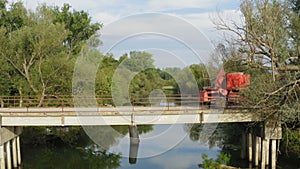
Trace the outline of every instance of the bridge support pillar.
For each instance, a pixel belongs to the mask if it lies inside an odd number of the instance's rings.
[[[242,133],[241,144],[241,156],[240,154],[241,158],[242,159],[246,159],[246,146],[247,148],[246,141],[247,143],[246,139],[247,135],[246,133]]]
[[[277,145],[276,144],[277,140],[273,140],[275,139],[271,140],[271,169],[276,169],[276,160],[277,148],[276,150]]]
[[[253,145],[252,144],[253,140],[252,137],[253,137],[251,132],[249,132],[248,135],[248,155],[249,163],[252,164],[252,150],[253,152],[252,148],[253,150]]]
[[[18,165],[21,165],[21,151],[20,140],[20,136],[17,136],[17,140],[16,138],[17,144],[17,161]]]
[[[248,134],[247,139],[247,146],[249,162],[249,168],[253,168],[252,167],[253,164],[255,168],[259,166],[262,169],[268,168],[275,169],[276,169],[277,151],[277,143],[282,137],[282,129],[279,121],[278,118],[271,118],[264,121],[263,125],[258,125],[250,128],[248,132],[246,133]]]
[[[0,169],[5,169],[5,156],[4,145],[0,145]]]
[[[22,127],[0,127],[0,169],[6,169],[17,168],[21,163],[21,162],[20,141],[19,136],[22,132]]]
[[[266,149],[267,145],[267,142],[264,138],[262,141],[262,152],[261,165],[261,169],[265,169],[266,165],[266,153],[267,153]]]
[[[16,168],[18,167],[18,161],[17,157],[18,159],[17,154],[17,137],[16,137],[12,139],[12,153],[13,167]]]
[[[130,144],[129,159],[129,163],[132,164],[136,164],[138,154],[139,142],[140,142],[138,130],[136,125],[130,125],[129,128],[130,140]]]
[[[269,166],[269,161],[270,147],[270,139],[266,139],[266,166]]]
[[[268,119],[264,122],[264,126],[262,134],[264,139],[264,144],[263,142],[262,148],[264,149],[262,152],[262,168],[266,166],[270,165],[270,159],[271,161],[271,168],[274,169],[276,168],[276,157],[277,153],[276,142],[282,138],[282,130],[281,125],[278,119],[279,118],[274,117],[269,119]],[[270,156],[271,153],[271,158]]]
[[[11,156],[11,150],[10,141],[9,141],[5,143],[6,153],[6,159],[7,169],[12,169],[12,166],[11,163],[12,165],[11,161],[12,163]]]
[[[255,146],[254,155],[255,153],[254,158],[255,156],[254,165],[257,167],[259,164],[259,158],[260,160],[259,156],[260,158],[261,146],[261,137],[257,136],[254,136],[255,144]]]

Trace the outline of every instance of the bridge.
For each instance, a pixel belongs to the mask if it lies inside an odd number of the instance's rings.
[[[5,96],[0,97],[1,108],[0,109],[0,123],[1,127],[0,146],[0,169],[16,167],[21,164],[20,143],[19,136],[22,132],[22,127],[27,126],[82,126],[125,125],[131,126],[151,124],[173,124],[196,123],[202,124],[213,123],[255,122],[260,122],[264,124],[262,130],[260,128],[246,131],[249,134],[241,136],[244,159],[247,153],[251,165],[253,160],[255,166],[258,166],[260,160],[262,168],[269,165],[269,154],[271,154],[271,166],[273,169],[276,165],[277,140],[281,138],[281,127],[274,122],[266,120],[266,114],[262,113],[255,113],[249,109],[238,106],[226,108],[216,105],[217,106],[200,105],[197,97],[191,96],[184,96],[172,95],[163,98],[161,97],[147,98],[137,98],[131,99],[129,105],[121,106],[113,106],[111,97],[107,96],[99,96],[96,98],[82,97],[78,101],[83,104],[76,105],[72,97],[64,96],[54,96],[43,98],[42,103],[40,98],[32,96],[22,97],[17,97]],[[88,104],[92,102],[97,104]]]
[[[112,98],[105,96],[94,98],[80,98],[79,102],[85,102],[87,106],[76,107],[72,98],[68,97],[56,98],[46,98],[41,105],[37,98],[29,97],[25,98],[17,97],[2,97],[2,107],[0,110],[1,126],[74,126],[97,125],[130,125],[134,124],[138,125],[147,124],[166,124],[199,123],[217,123],[240,122],[252,122],[263,121],[265,115],[248,111],[250,109],[232,108],[224,108],[217,106],[213,108],[210,108],[206,105],[200,105],[197,97],[183,97],[176,95],[171,95],[165,100],[161,97],[152,98],[152,104],[150,104],[148,98],[133,98],[130,106],[117,106],[115,107],[111,105]],[[94,101],[98,102],[96,106],[87,103]]]
[[[78,108],[66,107],[31,108],[0,108],[0,115],[2,126],[84,126],[107,125],[129,125],[136,124],[134,125],[157,124],[172,124],[195,123],[217,123],[240,122],[247,122],[262,121],[263,117],[255,113],[251,113],[247,110],[229,109],[224,110],[222,109],[214,109],[191,107],[184,106],[184,107],[178,106],[166,108],[167,107],[128,107],[99,107],[91,108],[82,107]]]

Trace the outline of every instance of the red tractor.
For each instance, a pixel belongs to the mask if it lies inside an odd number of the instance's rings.
[[[216,79],[213,85],[213,87],[204,88],[203,90],[199,92],[199,102],[203,104],[212,104],[217,101],[222,100],[226,102],[220,104],[225,107],[226,103],[228,104],[237,104],[242,99],[239,93],[240,90],[243,90],[247,88],[250,84],[250,76],[249,74],[245,74],[241,72],[225,73],[222,69],[218,74]]]

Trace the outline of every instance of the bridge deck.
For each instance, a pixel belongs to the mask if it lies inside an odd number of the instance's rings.
[[[116,107],[106,107],[84,108],[65,107],[33,108],[0,108],[0,114],[2,126],[75,126],[114,125],[129,125],[133,123],[138,125],[145,124],[171,124],[194,123],[218,123],[241,122],[245,122],[262,121],[262,115],[250,112],[246,109],[228,109],[224,110],[220,109],[212,109],[192,107],[185,107],[179,106],[177,107]]]

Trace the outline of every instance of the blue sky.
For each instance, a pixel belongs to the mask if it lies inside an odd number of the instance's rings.
[[[144,0],[102,0],[83,0],[85,1],[75,0],[23,0],[24,4],[29,8],[34,9],[37,5],[42,3],[46,3],[50,5],[56,5],[61,6],[65,3],[70,3],[74,9],[79,10],[84,10],[89,12],[93,18],[94,21],[99,21],[105,25],[116,20],[126,16],[139,13],[150,12],[154,12],[172,14],[185,19],[198,26],[197,19],[205,19],[209,24],[210,20],[209,15],[212,15],[218,11],[221,11],[230,15],[234,17],[234,11],[238,10],[240,1],[238,0]],[[9,0],[12,1],[17,1],[15,0]]]
[[[152,20],[144,17],[149,17],[149,15],[140,15],[144,13],[153,13],[166,14],[175,18],[172,21],[177,22],[185,21],[189,26],[180,26],[178,27],[174,24],[170,24],[174,27],[169,27],[170,33],[171,35],[173,30],[177,36],[181,32],[185,33],[188,37],[196,37],[193,39],[189,38],[189,42],[182,41],[186,44],[201,44],[200,46],[206,46],[208,42],[211,46],[211,48],[201,49],[197,45],[192,45],[193,49],[197,54],[203,56],[204,54],[206,58],[201,58],[202,61],[208,59],[212,48],[217,45],[223,38],[223,34],[215,30],[215,26],[212,22],[212,19],[216,19],[219,14],[222,18],[231,22],[240,22],[239,0],[152,0],[143,1],[141,0],[86,0],[82,1],[78,0],[68,0],[64,1],[58,0],[23,0],[24,4],[27,8],[34,9],[40,4],[45,3],[49,5],[56,5],[61,6],[65,3],[69,3],[74,9],[87,11],[91,16],[94,22],[98,22],[103,23],[104,27],[100,32],[103,36],[101,38],[102,42],[105,38],[106,28],[112,29],[112,25],[121,19],[128,18],[127,23],[121,22],[124,25],[114,24],[119,27],[114,31],[108,31],[109,33],[113,33],[115,38],[120,38],[127,32],[135,33],[131,31],[134,29],[138,31],[150,32],[146,30],[154,30],[157,34],[164,30],[168,25],[164,24],[167,18],[152,22]],[[178,60],[185,61],[178,67],[183,67],[190,64],[199,63],[199,59],[191,56],[190,52],[186,48],[173,45],[173,48],[169,48],[164,46],[171,46],[176,43],[164,40],[161,37],[145,35],[135,37],[128,35],[127,40],[123,40],[122,43],[116,45],[113,50],[108,51],[114,54],[116,58],[123,54],[133,50],[143,50],[148,51],[148,47],[155,53],[154,59],[169,60],[165,63],[155,63],[161,67],[166,63],[170,64],[170,59],[162,59],[164,54],[170,56],[170,53],[178,56],[174,60],[174,66],[178,66]],[[191,32],[183,29],[193,27],[199,30],[206,38],[199,39],[203,35],[188,35]],[[107,44],[105,40],[103,44]],[[136,32],[140,34],[142,32]],[[142,29],[146,27],[147,29]]]

